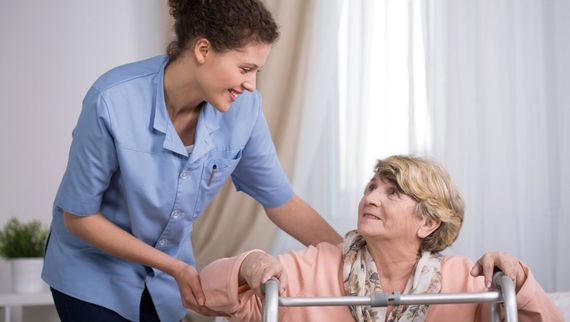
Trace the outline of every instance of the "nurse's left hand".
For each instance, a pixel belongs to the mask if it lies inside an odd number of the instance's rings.
[[[227,316],[226,313],[214,311],[205,306],[205,298],[199,278],[199,274],[193,266],[185,264],[173,275],[178,285],[182,300],[183,306],[205,316]]]

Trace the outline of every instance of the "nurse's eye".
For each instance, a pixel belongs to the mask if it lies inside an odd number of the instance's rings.
[[[241,68],[240,67],[241,71],[242,74],[246,74],[252,71],[252,69],[248,68]]]

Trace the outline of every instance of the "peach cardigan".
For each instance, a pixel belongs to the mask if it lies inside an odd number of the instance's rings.
[[[301,251],[287,253],[278,257],[288,275],[288,286],[286,292],[280,296],[345,296],[342,275],[342,247],[322,242],[315,247],[310,247]],[[228,312],[230,321],[261,321],[261,302],[246,285],[238,286],[238,274],[241,263],[249,252],[237,257],[220,259],[205,267],[200,274],[202,286],[206,296],[206,305],[214,310]],[[563,321],[560,311],[534,278],[529,269],[525,266],[527,273],[527,279],[517,295],[520,322],[552,322]],[[482,277],[474,278],[468,274],[473,264],[467,257],[460,256],[444,257],[442,264],[442,293],[461,292],[479,292],[486,291]],[[341,322],[354,321],[348,307],[341,306],[337,307],[280,307],[279,311],[280,321],[298,322],[303,321],[316,321]],[[445,305],[431,305],[426,316],[426,322],[488,321],[487,307],[479,304],[447,304]]]

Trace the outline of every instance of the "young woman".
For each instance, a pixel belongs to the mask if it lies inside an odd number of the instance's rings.
[[[62,321],[180,321],[185,314],[185,306],[203,314],[216,314],[204,306],[204,297],[196,270],[190,238],[193,223],[230,175],[237,189],[250,195],[263,205],[268,216],[279,226],[305,244],[315,244],[321,241],[340,242],[341,238],[315,211],[293,193],[277,158],[262,111],[260,94],[256,90],[256,74],[263,65],[278,34],[278,28],[269,13],[258,0],[170,0],[177,39],[168,47],[168,54],[115,68],[99,78],[87,93],[73,137],[67,168],[54,203],[51,233],[46,252],[43,278],[51,287],[57,309]]]

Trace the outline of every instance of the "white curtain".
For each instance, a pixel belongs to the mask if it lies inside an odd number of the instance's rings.
[[[570,119],[570,36],[570,3],[563,0],[547,1],[519,0],[455,1],[339,0],[338,5],[327,6],[316,0],[321,10],[315,10],[313,36],[314,46],[306,73],[317,90],[307,91],[293,183],[296,191],[320,212],[342,234],[355,226],[357,203],[376,159],[400,152],[431,155],[448,169],[461,190],[467,205],[466,219],[458,241],[447,253],[467,255],[475,261],[483,252],[499,250],[510,252],[528,264],[547,291],[568,291],[570,287],[568,251],[570,223],[570,145],[566,143],[570,136],[568,126]],[[275,242],[274,253],[301,246],[281,233]]]
[[[426,45],[428,104],[434,129],[432,154],[446,166],[462,191],[467,207],[466,218],[460,237],[449,252],[465,254],[475,259],[484,252],[498,250],[510,252],[530,265],[541,284],[549,291],[570,291],[569,256],[570,203],[568,199],[570,188],[570,153],[567,142],[570,137],[567,125],[569,120],[569,53],[568,38],[570,5],[564,1],[528,1],[509,0],[477,1],[455,0],[451,1],[426,1],[423,8]]]
[[[406,1],[388,1],[368,0],[366,1],[344,1],[339,34],[339,122],[330,131],[338,131],[337,156],[340,162],[337,174],[340,174],[339,187],[342,197],[332,215],[350,221],[352,228],[356,225],[357,206],[366,182],[370,179],[377,159],[390,155],[408,152],[411,138],[410,105],[412,101],[409,94],[410,89],[408,37],[410,33],[408,14],[408,5]]]
[[[303,27],[306,48],[302,51],[305,68],[302,70],[304,85],[302,98],[299,102],[301,113],[296,155],[294,165],[294,172],[291,182],[295,192],[303,198],[321,214],[325,216],[337,231],[342,232],[345,227],[340,227],[343,223],[332,222],[332,210],[340,199],[338,187],[338,161],[337,154],[338,130],[330,131],[338,122],[338,70],[337,66],[338,54],[338,39],[339,20],[342,4],[340,0],[311,0],[309,8],[310,14]],[[301,249],[303,245],[279,229],[270,252],[274,254],[279,254],[292,249]]]
[[[296,192],[309,202],[341,235],[356,227],[357,206],[365,184],[370,178],[376,159],[399,153],[408,153],[411,145],[415,145],[413,117],[410,107],[415,102],[409,98],[414,85],[410,83],[412,71],[408,67],[411,59],[409,37],[413,31],[409,25],[409,7],[406,1],[386,1],[370,0],[356,1],[338,0],[334,2],[315,0],[316,7],[313,23],[311,50],[307,72],[308,84],[315,89],[306,91],[299,137],[296,166],[292,182]],[[279,232],[273,247],[273,253],[281,253],[287,250],[301,247],[301,245],[283,232]]]
[[[407,153],[412,145],[424,146],[422,142],[416,142],[411,105],[424,106],[416,110],[425,112],[425,90],[423,104],[410,100],[410,92],[416,84],[411,83],[409,62],[415,58],[409,55],[409,38],[413,31],[409,26],[409,7],[406,1],[386,1],[370,0],[354,1],[342,0],[332,1],[314,0],[315,7],[311,31],[311,48],[306,71],[308,88],[305,92],[294,176],[292,181],[295,191],[306,200],[342,235],[356,226],[357,206],[366,182],[370,179],[376,159],[399,153]],[[272,251],[275,255],[302,246],[283,232],[279,232]],[[425,88],[425,83],[418,87]]]

